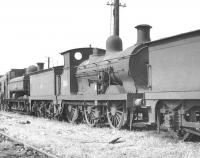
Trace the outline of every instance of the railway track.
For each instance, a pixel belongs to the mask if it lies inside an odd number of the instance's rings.
[[[2,132],[0,132],[0,157],[3,158],[36,158],[34,157],[41,158],[59,158],[55,155],[53,155],[35,147],[31,145],[20,141],[14,138],[13,138]]]

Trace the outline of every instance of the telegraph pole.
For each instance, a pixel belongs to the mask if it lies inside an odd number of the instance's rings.
[[[109,2],[108,1],[107,5],[112,6],[114,6],[113,12],[114,22],[113,35],[119,36],[119,7],[126,7],[126,4],[123,4],[123,5],[118,1],[120,0],[114,0],[114,4],[112,1],[111,3]]]
[[[47,67],[49,70],[50,66],[50,57],[46,56],[44,57],[48,59],[44,61],[47,62]]]
[[[48,70],[50,67],[50,57],[48,57]]]

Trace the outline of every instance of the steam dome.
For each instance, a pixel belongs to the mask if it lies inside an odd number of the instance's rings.
[[[37,71],[37,66],[33,65],[29,66],[26,70],[26,72],[27,74]]]
[[[122,51],[123,47],[122,41],[120,37],[115,35],[113,35],[109,37],[106,42],[106,50],[109,51]]]

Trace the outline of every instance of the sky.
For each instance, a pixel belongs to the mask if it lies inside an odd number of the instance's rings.
[[[63,65],[63,59],[60,53],[70,49],[82,47],[88,47],[91,43],[92,47],[105,48],[106,40],[110,35],[110,23],[111,11],[110,7],[106,5],[109,0],[27,0],[0,0],[0,74],[2,75],[13,68],[25,68],[38,62],[45,62],[45,69],[47,66],[47,58],[50,56],[51,66]],[[199,18],[200,12],[198,0],[121,0],[121,4],[126,3],[127,7],[123,8],[120,8],[120,36],[123,41],[123,45],[124,49],[135,44],[136,40],[136,30],[134,27],[139,24],[148,24],[152,26],[151,33],[151,39],[154,40],[182,33],[200,29],[200,23]]]

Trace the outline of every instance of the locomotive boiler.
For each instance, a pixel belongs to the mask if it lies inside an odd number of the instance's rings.
[[[89,110],[85,110],[89,118],[86,117],[86,120],[90,119],[93,123],[100,118],[99,114],[102,113],[101,106],[106,107],[108,112],[102,112],[107,114],[107,118],[109,122],[112,127],[120,128],[127,123],[127,116],[131,113],[132,118],[139,121],[146,120],[147,108],[133,107],[134,103],[134,100],[142,98],[143,94],[142,93],[148,88],[147,73],[147,66],[148,62],[147,53],[147,47],[140,44],[135,45],[129,48],[122,52],[122,42],[119,36],[113,35],[107,39],[106,46],[106,52],[104,53],[98,52],[95,48],[93,54],[86,60],[77,67],[76,76],[78,83],[78,93],[85,95],[94,95],[95,93],[94,99],[96,96],[97,102],[97,107],[93,102],[93,106],[89,105],[86,108]],[[140,29],[147,29],[147,32],[150,28],[150,25],[141,25],[137,27]],[[133,108],[135,112],[133,117]],[[101,97],[101,101],[99,101],[100,95]],[[143,36],[140,33],[139,36]]]

